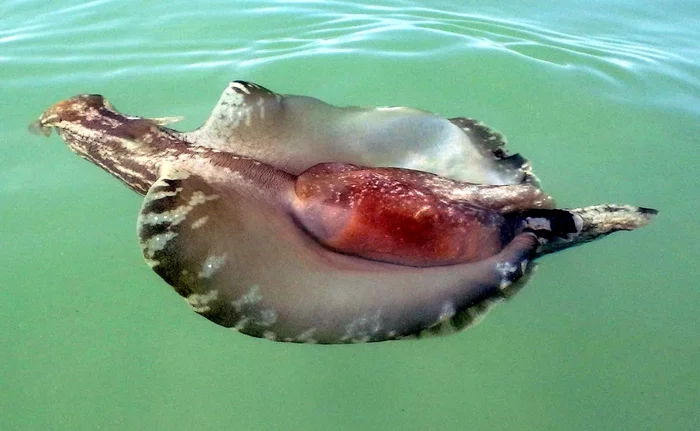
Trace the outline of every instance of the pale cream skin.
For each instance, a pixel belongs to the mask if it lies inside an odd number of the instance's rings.
[[[446,119],[429,112],[403,107],[337,107],[312,97],[278,94],[256,84],[234,80],[223,92],[219,101],[204,125],[195,131],[177,134],[185,141],[255,159],[293,174],[299,174],[315,164],[327,162],[343,162],[366,166],[389,166],[420,170],[471,183],[496,185],[530,183],[537,183],[537,179],[530,171],[530,164],[519,155],[507,156],[503,150],[505,140],[503,136],[477,121],[466,118]]]

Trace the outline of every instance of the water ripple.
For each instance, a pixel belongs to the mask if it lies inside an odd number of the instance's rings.
[[[182,0],[139,7],[135,14],[112,0],[98,0],[62,8],[46,9],[41,2],[25,0],[3,10],[5,18],[0,21],[0,62],[6,70],[3,78],[7,86],[22,86],[46,78],[70,79],[87,73],[132,75],[204,68],[254,69],[293,59],[336,55],[402,59],[433,57],[459,59],[486,51],[512,57],[513,62],[534,62],[544,67],[586,74],[611,83],[643,81],[662,75],[667,79],[683,79],[683,85],[698,89],[695,35],[681,28],[655,28],[668,38],[663,42],[638,27],[650,24],[643,18],[617,21],[615,26],[605,25],[595,30],[587,25],[574,28],[558,19],[569,18],[569,11],[553,11],[544,19],[541,14],[515,18],[503,12],[490,14],[467,13],[427,7],[408,1],[391,1],[382,6],[345,1],[290,1],[237,2],[235,8],[228,2],[220,1],[194,6]],[[49,63],[45,76],[23,76],[21,69]],[[35,9],[35,13],[25,13],[24,8]]]

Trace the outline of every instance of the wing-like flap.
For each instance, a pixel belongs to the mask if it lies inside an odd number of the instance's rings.
[[[331,105],[312,97],[277,94],[259,85],[243,81],[234,81],[226,89],[204,125],[195,131],[179,134],[183,139],[194,144],[253,158],[296,175],[316,164],[333,161],[377,167],[382,166],[407,168],[432,172],[450,178],[482,184],[538,184],[528,162],[517,154],[508,156],[504,149],[506,141],[502,135],[479,122],[465,117],[446,119],[429,112],[403,107],[340,107]]]

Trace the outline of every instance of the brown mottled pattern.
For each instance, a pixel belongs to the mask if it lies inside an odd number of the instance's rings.
[[[42,127],[55,127],[72,150],[91,161],[119,179],[135,191],[144,195],[157,177],[157,169],[160,163],[174,158],[177,153],[187,152],[187,144],[176,138],[149,120],[137,117],[129,117],[115,111],[103,97],[98,95],[81,95],[56,104],[44,112],[39,121]]]
[[[228,167],[255,179],[263,179],[268,182],[279,176],[288,177],[286,173],[264,166],[249,158],[235,156],[212,149],[193,145],[180,139],[168,129],[161,127],[155,122],[144,118],[127,116],[116,111],[106,99],[98,95],[80,95],[53,105],[42,114],[37,125],[42,131],[54,127],[72,150],[105,170],[138,193],[144,195],[157,178],[159,168],[165,163],[179,163],[195,160],[212,167]]]

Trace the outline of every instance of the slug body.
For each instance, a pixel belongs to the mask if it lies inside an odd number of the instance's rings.
[[[342,159],[321,164],[318,159],[303,167],[313,150],[307,149],[296,159],[283,147],[279,160],[271,160],[270,141],[260,137],[266,157],[252,158],[256,150],[232,152],[230,147],[240,147],[240,141],[208,139],[205,131],[180,133],[163,126],[170,119],[148,119],[120,114],[100,95],[80,95],[50,107],[31,128],[47,136],[54,127],[72,150],[105,170],[145,198],[137,220],[139,238],[145,261],[201,315],[216,323],[253,336],[279,341],[311,343],[342,343],[380,341],[451,332],[466,327],[491,304],[515,292],[529,276],[534,258],[623,229],[630,230],[645,224],[656,211],[626,206],[600,206],[570,210],[555,210],[553,200],[541,191],[527,169],[519,170],[507,185],[474,184],[405,168],[365,167]],[[500,177],[502,166],[493,152],[488,160],[496,167],[487,168],[482,154],[476,162],[465,155],[462,165],[480,164],[485,171],[473,175]],[[262,100],[266,120],[286,109]],[[268,124],[263,131],[286,130],[282,121]],[[294,101],[292,111],[307,102],[319,109],[321,101]],[[270,92],[262,94],[272,102],[286,100]],[[249,95],[261,87],[246,83]],[[262,110],[249,113],[263,117]],[[203,129],[212,130],[210,120]],[[331,152],[343,146],[335,143]],[[230,88],[241,88],[240,81]]]

